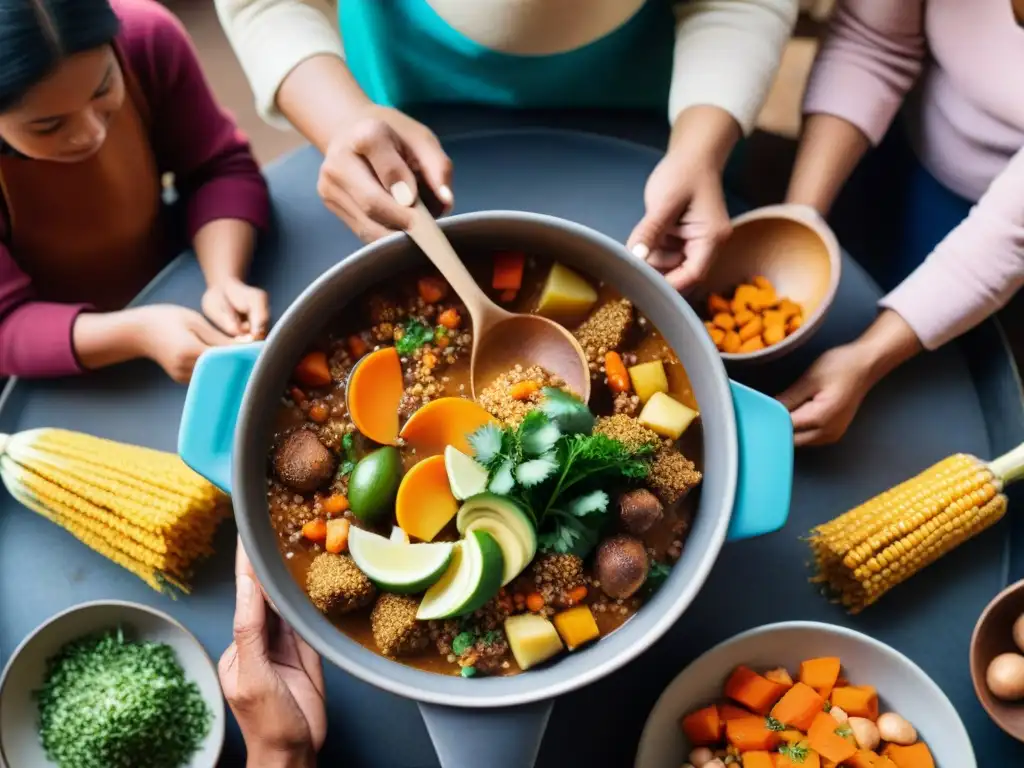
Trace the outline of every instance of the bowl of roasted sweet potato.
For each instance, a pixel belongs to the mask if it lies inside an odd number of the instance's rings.
[[[692,300],[717,348],[726,361],[765,361],[782,356],[806,341],[822,323],[835,297],[841,272],[841,251],[836,237],[825,221],[811,208],[795,205],[776,205],[755,209],[732,219],[732,234],[719,247],[709,272]]]
[[[694,661],[674,679],[659,698],[644,727],[635,764],[637,768],[923,768],[976,768],[977,764],[966,729],[949,700],[923,670],[895,649],[851,629],[817,622],[788,622],[758,627],[727,640]]]

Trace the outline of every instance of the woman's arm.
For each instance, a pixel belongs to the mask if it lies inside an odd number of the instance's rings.
[[[1002,307],[1024,284],[1024,149],[1020,149],[992,184],[964,221],[947,235],[923,263],[899,286],[881,301],[881,305],[898,313],[914,331],[926,349],[934,349],[970,329]]]
[[[804,112],[807,117],[787,196],[787,201],[810,205],[825,214],[867,148],[881,141],[906,95],[921,72],[926,48],[923,30],[923,0],[839,0],[828,35],[814,64],[804,101]]]

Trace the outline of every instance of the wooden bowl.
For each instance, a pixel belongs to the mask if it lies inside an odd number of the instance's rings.
[[[841,273],[841,250],[832,229],[814,210],[806,206],[783,204],[759,208],[738,216],[732,221],[733,231],[729,239],[720,245],[710,271],[695,297],[700,307],[710,292],[730,297],[736,286],[760,275],[770,280],[779,296],[787,298],[802,306],[804,322],[801,327],[777,344],[749,353],[721,353],[725,361],[762,362],[781,357],[805,342],[820,326],[835,297]]]
[[[1015,645],[1012,635],[1012,627],[1017,618],[1024,613],[1024,580],[1011,584],[996,596],[983,611],[975,627],[970,644],[970,667],[972,680],[977,697],[992,720],[1005,732],[1019,741],[1024,742],[1024,701],[1008,702],[998,699],[989,691],[986,681],[986,671],[992,659],[1003,653],[1024,653]]]

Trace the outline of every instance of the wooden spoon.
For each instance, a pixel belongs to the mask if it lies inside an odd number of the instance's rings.
[[[570,332],[552,320],[536,315],[511,313],[494,303],[478,285],[454,250],[434,218],[420,201],[413,208],[413,223],[406,232],[439,270],[465,305],[472,321],[473,337],[471,360],[471,389],[473,396],[518,364],[527,367],[536,364],[550,374],[559,376],[573,392],[585,402],[589,401],[591,381],[589,366],[581,346]]]

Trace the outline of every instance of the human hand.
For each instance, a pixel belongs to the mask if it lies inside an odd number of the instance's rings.
[[[362,109],[354,119],[330,141],[319,175],[318,191],[326,206],[347,224],[362,241],[371,242],[395,231],[407,229],[411,222],[410,207],[415,203],[418,193],[416,174],[421,175],[433,194],[448,209],[453,203],[451,184],[452,166],[437,137],[425,126],[394,109],[371,105]]]
[[[234,337],[247,336],[254,340],[265,338],[269,323],[269,298],[265,291],[249,285],[236,278],[230,278],[210,285],[202,297],[201,306],[206,317],[227,334]]]
[[[248,753],[248,765],[263,768],[313,766],[326,735],[325,689],[321,661],[317,653],[274,613],[268,609],[251,564],[239,541],[236,554],[236,606],[233,631],[234,641],[223,654],[217,667],[225,697],[240,726]]]
[[[739,127],[728,113],[714,107],[694,107],[681,114],[674,128],[669,150],[650,175],[644,190],[645,214],[627,240],[627,247],[636,255],[664,273],[669,283],[678,290],[685,291],[701,281],[710,266],[717,245],[729,236],[731,229],[721,181],[721,173],[729,153],[739,135]]]
[[[162,367],[174,381],[185,384],[189,382],[196,362],[200,355],[209,348],[233,343],[233,339],[215,328],[199,312],[173,305],[152,305],[133,310],[138,314],[141,355],[153,360]]]

